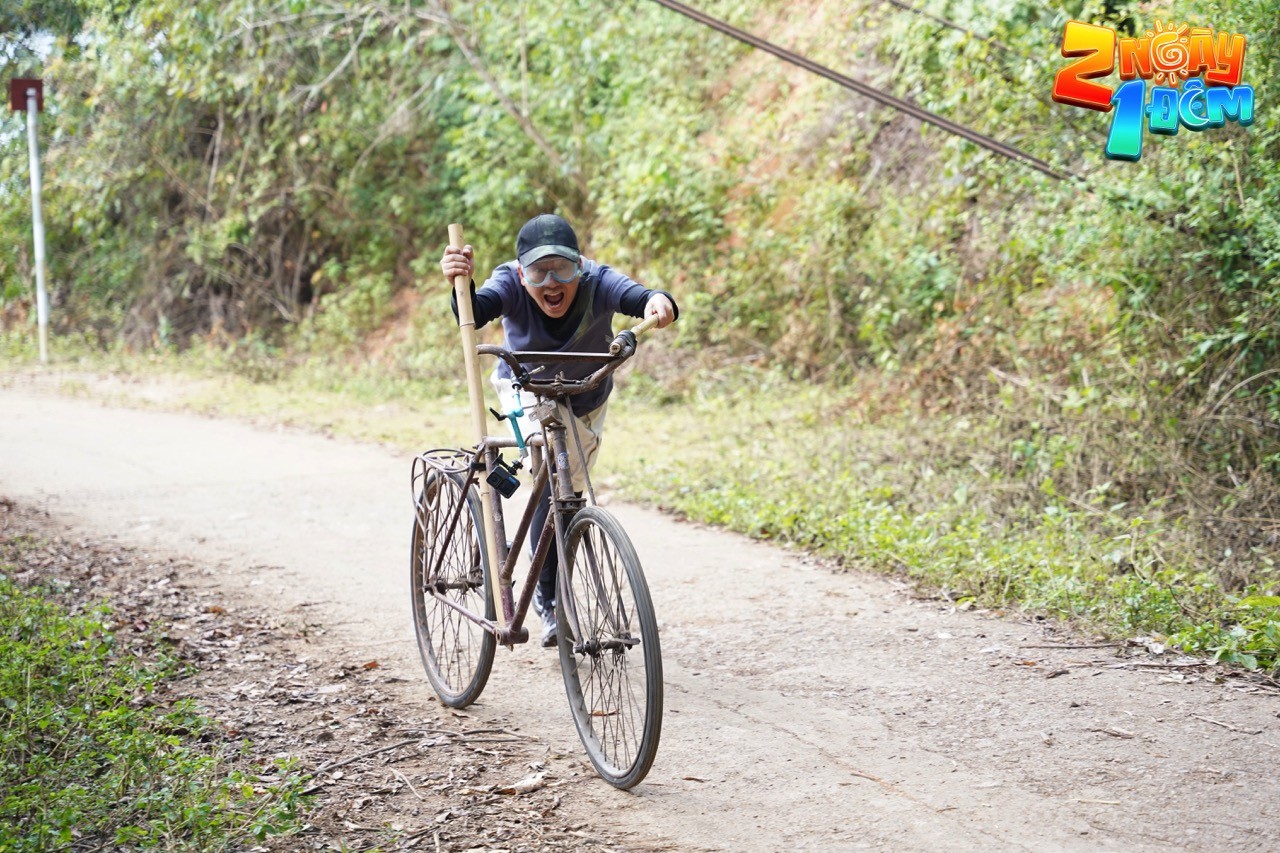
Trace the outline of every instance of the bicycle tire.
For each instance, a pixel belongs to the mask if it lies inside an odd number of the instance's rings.
[[[596,771],[613,786],[625,790],[639,783],[650,770],[660,741],[663,701],[661,654],[656,617],[645,578],[633,545],[619,521],[597,506],[578,511],[566,532],[566,558],[561,561],[557,615],[560,659],[568,700],[577,731]]]
[[[444,705],[463,709],[478,698],[489,678],[497,648],[495,636],[440,600],[428,590],[435,584],[444,596],[475,614],[482,607],[487,619],[495,619],[495,608],[489,581],[488,556],[483,544],[483,525],[479,498],[474,487],[467,490],[466,505],[457,516],[455,531],[446,543],[446,526],[463,493],[464,480],[459,476],[432,469],[426,476],[414,520],[411,547],[411,585],[415,631],[421,658],[429,680]],[[443,547],[445,551],[435,578],[428,577]]]

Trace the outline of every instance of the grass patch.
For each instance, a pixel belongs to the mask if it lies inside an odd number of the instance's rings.
[[[22,588],[7,577],[15,568],[8,561],[41,547],[30,537],[16,537],[6,542],[6,559],[0,563],[0,849],[17,851],[58,849],[183,848],[206,850],[241,849],[298,829],[304,779],[286,764],[257,772],[217,754],[218,728],[187,699],[169,703],[159,698],[165,681],[181,672],[181,663],[157,648],[144,658],[122,650],[111,630],[111,612],[103,605],[79,614],[70,611],[49,591]],[[277,781],[263,782],[258,772],[270,772]]]
[[[602,455],[601,474],[629,497],[755,537],[798,547],[863,569],[900,574],[964,607],[1017,608],[1071,622],[1078,628],[1116,636],[1144,635],[1247,668],[1275,668],[1280,660],[1280,602],[1276,569],[1261,556],[1248,584],[1238,590],[1226,590],[1180,517],[1163,515],[1159,501],[1117,505],[1104,488],[1079,496],[1059,494],[1052,477],[1017,463],[1026,448],[1002,434],[1000,424],[970,417],[932,417],[878,411],[871,420],[858,400],[813,387],[780,384],[762,393],[724,392],[666,407],[626,401],[610,408],[610,452]]]

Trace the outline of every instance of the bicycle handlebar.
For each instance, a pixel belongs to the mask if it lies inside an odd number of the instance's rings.
[[[633,354],[636,348],[638,336],[656,326],[658,320],[658,316],[651,316],[630,329],[621,331],[610,345],[609,354],[616,356],[621,355],[625,358]]]
[[[512,351],[496,345],[480,345],[475,348],[478,354],[498,357],[510,366],[518,384],[523,388],[535,393],[542,392],[555,396],[572,396],[594,390],[625,361],[635,353],[639,336],[657,325],[658,317],[651,317],[631,328],[621,331],[610,345],[609,352],[596,353],[564,352]],[[526,362],[552,363],[559,362],[599,362],[604,365],[585,378],[577,380],[564,379],[562,375],[550,380],[537,380],[523,367]]]
[[[625,357],[613,356],[607,353],[581,353],[513,351],[494,345],[480,345],[476,347],[477,354],[496,356],[508,364],[512,370],[518,385],[524,389],[533,392],[543,392],[552,396],[572,396],[594,390],[625,361]],[[524,367],[524,362],[605,362],[602,367],[583,379],[577,380],[566,379],[562,375],[550,380],[536,380]]]

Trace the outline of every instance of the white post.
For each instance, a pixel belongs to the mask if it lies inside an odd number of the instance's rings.
[[[41,363],[48,363],[47,331],[49,307],[45,281],[45,240],[41,201],[41,182],[37,130],[37,93],[35,88],[27,88],[27,122],[29,150],[36,274],[37,298],[37,314],[39,334],[39,349]]]

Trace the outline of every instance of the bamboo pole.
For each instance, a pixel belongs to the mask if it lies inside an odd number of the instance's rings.
[[[486,428],[483,386],[476,351],[475,323],[468,276],[456,276],[452,282],[457,302],[460,334],[464,356],[473,426],[479,445],[483,445],[486,437]],[[486,550],[489,567],[488,578],[495,606],[496,622],[500,630],[505,630],[505,615],[503,611],[496,542],[496,527],[488,480],[482,476],[478,483],[482,508]],[[462,227],[458,224],[450,224],[448,228],[450,245],[462,248],[465,244]]]

